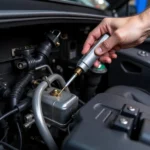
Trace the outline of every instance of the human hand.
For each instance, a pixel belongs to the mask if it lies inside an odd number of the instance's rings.
[[[87,40],[85,42],[82,52],[82,54],[86,54],[94,43],[100,38],[103,34],[108,33],[110,34],[110,37],[99,46],[100,47],[95,50],[96,55],[101,56],[98,58],[100,59],[95,62],[95,66],[99,66],[100,62],[107,63],[111,63],[113,58],[114,59],[118,57],[117,56],[115,52],[123,48],[124,49],[134,47],[142,43],[148,37],[150,29],[150,24],[148,20],[149,16],[149,14],[147,14],[147,12],[142,13],[142,14],[135,16],[123,18],[107,18],[102,21],[88,36]]]

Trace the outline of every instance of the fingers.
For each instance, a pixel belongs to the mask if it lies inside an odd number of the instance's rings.
[[[95,50],[95,52],[97,55],[101,55],[111,50],[117,45],[118,45],[119,42],[117,37],[116,34],[112,34],[112,36],[111,36],[105,41],[100,45],[100,47]]]
[[[103,54],[99,59],[101,61],[99,62],[108,63],[110,64],[112,61],[112,59],[116,59],[117,58],[117,54],[115,54],[115,51],[111,51],[108,53]]]
[[[103,54],[99,59],[100,60],[97,60],[94,64],[95,67],[98,67],[102,61],[103,64],[104,63],[108,63],[109,65],[112,61],[112,59],[116,59],[117,57],[117,53],[116,55],[114,50],[113,50],[108,53]]]
[[[117,51],[121,50],[122,47],[118,45],[116,45],[113,49],[113,51]]]
[[[94,64],[95,67],[98,67],[100,64],[101,63],[97,60]]]
[[[101,35],[101,33],[100,26],[97,26],[89,35],[85,42],[83,47],[82,54],[86,54],[94,43]]]
[[[111,54],[111,56],[109,56],[113,59],[116,59],[117,58],[117,54]]]
[[[116,55],[115,51],[110,51],[109,54],[110,58],[115,59],[117,58],[117,53]]]
[[[109,63],[109,65],[112,61],[109,55],[109,53],[106,53],[99,58],[100,62],[107,63]]]

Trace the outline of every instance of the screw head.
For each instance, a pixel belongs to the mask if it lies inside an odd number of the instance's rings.
[[[126,125],[128,124],[128,120],[124,118],[120,118],[120,120],[121,124]]]
[[[133,112],[135,111],[135,108],[131,106],[129,106],[128,109],[129,110]]]

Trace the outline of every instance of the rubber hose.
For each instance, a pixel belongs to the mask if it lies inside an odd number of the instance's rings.
[[[20,99],[21,98],[24,91],[24,89],[32,79],[32,75],[33,73],[31,70],[27,75],[16,84],[11,94],[11,109],[13,109],[18,103]]]
[[[35,91],[33,98],[32,104],[34,116],[35,118],[35,122],[43,139],[47,145],[50,150],[58,150],[58,148],[48,128],[43,116],[42,108],[41,104],[42,96],[43,91],[47,88],[48,84],[46,81],[43,81],[43,82],[39,84]],[[62,87],[66,84],[64,80],[61,76],[57,74],[54,74],[50,76],[49,75],[48,79],[50,83],[51,83],[56,80],[58,80],[60,83]],[[68,88],[65,90],[69,92],[69,89]]]
[[[45,40],[47,41],[42,42],[38,48],[37,49],[37,53],[35,58],[31,57],[26,58],[26,62],[22,62],[26,64],[25,67],[25,68],[28,67],[28,69],[36,69],[34,68],[41,66],[39,65],[47,64],[49,60],[48,58],[51,52],[52,48],[52,44],[49,40]]]
[[[19,104],[17,104],[16,108],[18,108],[19,112],[21,112],[25,110],[30,107],[31,107],[32,104],[30,103],[32,103],[30,98],[27,98],[19,102]]]

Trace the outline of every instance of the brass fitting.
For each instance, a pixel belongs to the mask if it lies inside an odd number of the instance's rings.
[[[60,90],[56,89],[55,89],[51,91],[50,94],[52,96],[58,97],[62,95],[60,95]]]
[[[82,73],[82,69],[81,68],[77,68],[75,71],[76,74],[79,75]]]
[[[32,83],[32,84],[37,85],[39,85],[39,82],[37,80],[33,80]]]
[[[60,45],[60,43],[58,42],[56,42],[56,46],[59,47]]]

